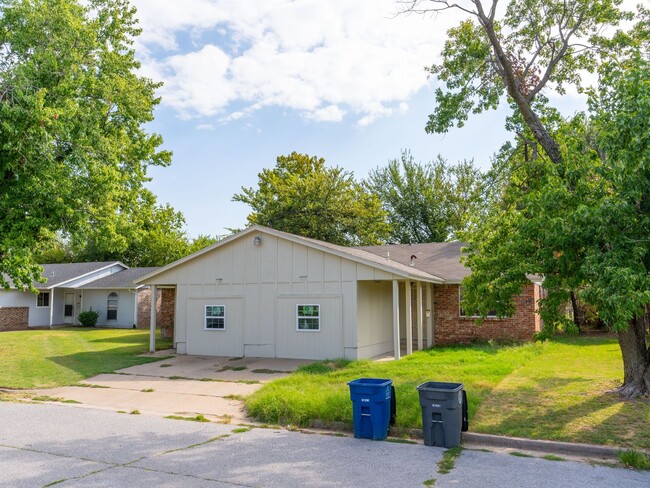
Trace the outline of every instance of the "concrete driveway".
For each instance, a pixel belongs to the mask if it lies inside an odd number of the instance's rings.
[[[129,413],[134,411],[157,415],[193,415],[201,414],[210,419],[224,422],[245,420],[241,398],[252,393],[268,382],[287,375],[301,365],[313,361],[280,359],[209,357],[180,355],[171,358],[119,370],[112,374],[102,374],[80,382],[83,386],[72,386],[32,391],[31,396],[55,403],[66,402],[66,405],[95,408]]]

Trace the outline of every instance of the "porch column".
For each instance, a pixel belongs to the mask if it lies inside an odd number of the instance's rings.
[[[392,280],[392,298],[393,324],[394,346],[394,356],[395,360],[399,360],[401,355],[400,350],[401,347],[400,342],[399,319],[399,284],[397,280]]]
[[[412,344],[413,340],[412,335],[412,306],[411,301],[412,297],[411,288],[411,284],[410,280],[405,280],[405,311],[406,325],[405,323],[406,331],[406,355],[412,354]]]
[[[52,328],[53,322],[53,316],[54,296],[54,288],[50,289],[49,298],[49,328]]]
[[[151,292],[150,309],[151,313],[150,318],[150,344],[149,351],[153,353],[155,350],[156,328],[156,285],[151,285]]]
[[[427,317],[427,347],[431,347],[434,343],[433,330],[433,320],[434,310],[433,305],[432,284],[427,284],[427,296],[426,300],[427,306],[429,313]]]
[[[416,284],[416,299],[417,313],[416,317],[417,323],[417,332],[418,350],[423,350],[423,312],[422,289],[421,282],[417,281]]]

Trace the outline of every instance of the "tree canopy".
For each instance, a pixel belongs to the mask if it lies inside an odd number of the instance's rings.
[[[249,225],[260,224],[276,229],[341,245],[372,245],[384,242],[388,235],[386,216],[377,197],[364,190],[363,186],[355,181],[352,174],[339,167],[327,167],[324,159],[294,152],[286,156],[278,156],[275,168],[263,170],[258,176],[258,188],[242,188],[242,192],[233,196],[233,200],[245,203],[253,209],[248,218]]]
[[[626,398],[650,393],[650,351],[646,343],[650,286],[648,271],[650,248],[648,237],[649,127],[648,12],[639,6],[637,26],[625,32],[609,30],[631,15],[619,10],[619,0],[598,1],[510,0],[502,18],[497,19],[497,2],[468,1],[456,3],[434,0],[427,2],[409,2],[412,8],[426,5],[437,11],[457,7],[471,16],[451,33],[440,64],[430,69],[446,85],[435,93],[438,104],[429,121],[429,131],[445,131],[455,122],[461,124],[472,113],[495,107],[505,93],[514,110],[506,126],[517,133],[517,142],[505,145],[492,171],[493,189],[501,198],[471,234],[467,262],[473,273],[465,282],[464,305],[486,315],[490,309],[505,317],[514,311],[512,298],[534,273],[542,276],[549,296],[541,302],[541,311],[548,331],[563,323],[560,308],[575,290],[582,302],[594,307],[600,317],[618,336],[624,362],[624,381],[620,391]],[[589,112],[564,120],[551,106],[543,91],[553,89],[561,95],[570,83],[589,93]],[[600,74],[598,89],[583,86],[580,69]]]
[[[387,214],[390,227],[390,241],[398,243],[414,243],[437,242],[462,238],[462,234],[467,230],[473,217],[477,215],[483,205],[481,181],[481,174],[471,161],[463,161],[451,166],[442,158],[423,165],[417,163],[409,152],[404,151],[400,159],[391,160],[387,166],[373,170],[364,183],[370,192],[376,194]]]
[[[121,239],[118,230],[120,216],[129,215],[147,195],[142,191],[148,165],[168,165],[172,154],[160,149],[162,137],[147,132],[143,125],[152,120],[154,107],[159,101],[153,92],[160,85],[135,73],[139,66],[132,48],[133,39],[139,34],[133,9],[126,0],[91,0],[82,4],[75,0],[0,0],[0,188],[0,286],[9,286],[2,273],[7,274],[18,288],[27,287],[41,275],[32,253],[41,241],[59,232],[71,235],[101,235],[105,242]]]
[[[594,71],[602,54],[616,52],[618,44],[627,42],[624,33],[618,31],[608,32],[607,28],[615,28],[624,20],[632,19],[632,13],[620,10],[621,0],[509,0],[502,15],[497,0],[409,0],[403,2],[408,12],[441,12],[454,9],[467,13],[468,18],[450,30],[443,50],[441,63],[431,66],[428,70],[445,85],[436,89],[436,108],[430,116],[426,128],[427,132],[443,133],[454,125],[461,127],[470,115],[496,108],[505,94],[521,115],[533,137],[553,162],[558,163],[562,156],[560,147],[541,119],[537,105],[538,97],[545,88],[551,87],[562,95],[569,84],[583,89],[581,70]]]

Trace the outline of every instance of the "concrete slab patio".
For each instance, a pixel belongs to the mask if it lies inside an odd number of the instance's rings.
[[[285,376],[300,366],[312,361],[301,360],[188,356],[183,355],[163,358],[159,361],[122,369],[110,374],[102,374],[80,382],[83,386],[70,386],[31,391],[31,396],[55,402],[68,401],[67,405],[128,412],[137,411],[141,413],[165,416],[170,415],[181,415],[192,416],[201,414],[213,420],[230,421],[244,421],[246,417],[240,398],[252,393],[268,382]]]

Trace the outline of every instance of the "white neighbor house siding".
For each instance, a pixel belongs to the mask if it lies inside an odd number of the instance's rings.
[[[0,293],[0,307],[29,307],[28,326],[49,326],[49,307],[37,307],[37,295],[31,292],[26,292],[14,290],[5,291],[3,289]],[[50,296],[50,300],[52,300],[52,296]]]
[[[132,328],[135,322],[135,311],[136,297],[135,290],[121,289],[83,289],[83,302],[82,309],[86,311],[91,309],[95,311],[99,312],[97,326],[103,326],[121,328]],[[117,320],[107,321],[107,307],[108,295],[113,292],[118,293],[118,303]],[[78,315],[78,311],[75,317],[75,322]],[[79,289],[77,293],[81,293]]]
[[[323,359],[341,357],[360,358],[357,331],[357,280],[390,280],[394,275],[263,232],[254,232],[242,236],[147,280],[147,284],[176,285],[176,308],[175,341],[178,353],[184,354]],[[320,331],[296,331],[296,308],[297,304],[320,304]],[[204,330],[204,310],[206,305],[226,305],[225,330]],[[257,235],[263,240],[258,247],[253,244]]]

